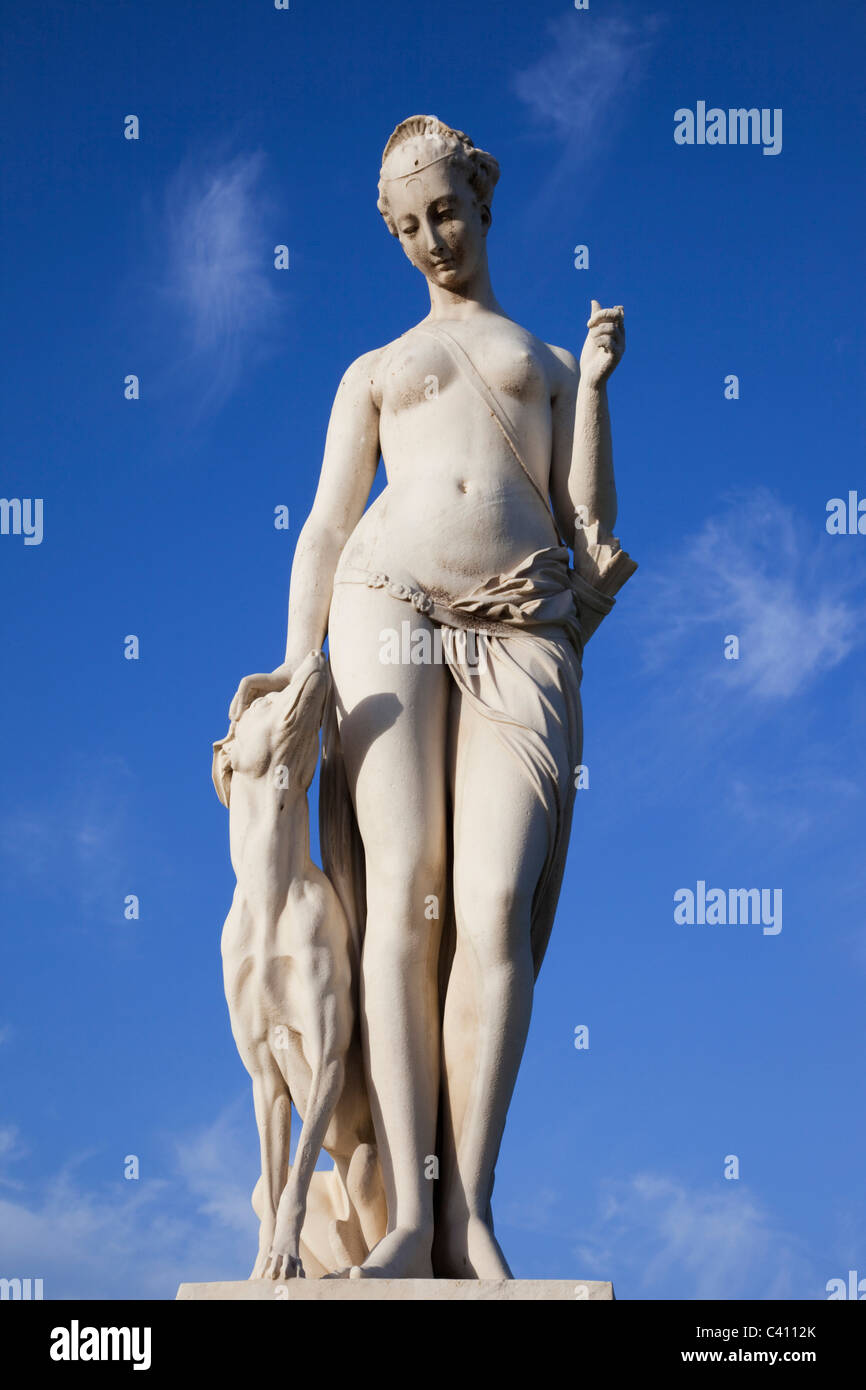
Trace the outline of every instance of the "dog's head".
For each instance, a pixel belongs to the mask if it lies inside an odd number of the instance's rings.
[[[330,682],[327,660],[320,651],[313,651],[304,659],[283,691],[268,694],[253,701],[237,722],[233,722],[225,738],[213,744],[213,781],[220,800],[227,808],[230,804],[231,778],[236,773],[256,778],[264,776],[272,767],[283,765],[288,770],[287,786],[306,792],[314,774],[318,756],[318,738]]]

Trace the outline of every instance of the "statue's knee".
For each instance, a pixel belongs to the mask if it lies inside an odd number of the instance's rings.
[[[417,933],[429,934],[431,924],[441,920],[444,891],[444,861],[439,855],[401,854],[398,850],[385,855],[367,856],[368,929],[378,933],[387,932],[389,927],[405,936],[407,930],[417,929]]]
[[[455,876],[455,905],[458,927],[462,925],[471,930],[473,943],[478,939],[494,951],[499,944],[506,947],[510,958],[513,948],[527,931],[531,922],[532,892],[513,879],[491,875],[483,866],[477,866],[472,873]]]

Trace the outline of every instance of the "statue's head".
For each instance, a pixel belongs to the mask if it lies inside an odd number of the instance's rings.
[[[494,157],[475,147],[467,135],[448,126],[432,116],[413,116],[396,127],[385,148],[380,172],[378,207],[391,234],[398,238],[409,260],[433,283],[458,290],[485,259],[486,235],[491,223],[490,203],[500,168]]]
[[[213,745],[213,781],[221,802],[229,807],[232,775],[239,774],[259,779],[279,764],[288,771],[287,791],[305,794],[314,774],[318,757],[318,738],[330,682],[327,660],[320,651],[314,651],[305,658],[284,690],[259,697],[250,704],[237,723],[232,723],[228,735]]]

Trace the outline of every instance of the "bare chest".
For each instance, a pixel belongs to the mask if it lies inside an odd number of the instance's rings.
[[[468,380],[464,354],[504,406],[536,405],[549,406],[551,386],[546,365],[529,335],[521,331],[467,332],[462,324],[458,330],[449,325],[448,332],[455,345],[447,344],[420,328],[399,339],[385,356],[381,367],[379,385],[383,412],[397,413],[426,402],[439,399],[458,383],[467,384]]]

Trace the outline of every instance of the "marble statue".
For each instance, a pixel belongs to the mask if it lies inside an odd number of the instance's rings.
[[[310,859],[307,793],[318,760],[320,727],[330,681],[322,652],[310,652],[283,690],[256,699],[227,737],[215,746],[214,779],[219,797],[230,810],[230,850],[238,884],[222,936],[224,978],[233,1034],[252,1080],[255,1113],[260,1138],[262,1171],[252,1203],[260,1219],[260,1249],[251,1277],[302,1275],[301,1238],[311,1180],[322,1146],[331,1154],[348,1209],[342,1221],[331,1211],[333,1228],[324,1246],[308,1233],[306,1259],[327,1271],[332,1260],[353,1265],[364,1258],[385,1231],[386,1209],[363,1078],[356,1009],[359,950],[348,920],[331,882]],[[294,1164],[288,1172],[291,1103],[303,1117]]]
[[[529,1025],[534,986],[552,927],[567,849],[582,742],[580,687],[584,646],[636,566],[613,536],[616,502],[606,384],[624,352],[624,310],[593,304],[580,357],[545,343],[510,318],[493,295],[486,251],[498,161],[432,115],[402,121],[385,146],[377,203],[388,230],[428,284],[431,311],[398,339],[361,356],[346,370],[333,405],[316,499],[299,537],[292,569],[285,661],[272,672],[244,677],[231,703],[229,735],[215,747],[214,779],[230,811],[231,857],[239,882],[223,938],[226,987],[235,1039],[252,1078],[263,1171],[254,1197],[262,1232],[253,1277],[284,1278],[287,1273],[378,1278],[510,1279],[494,1230],[491,1203],[495,1166]],[[319,804],[323,872],[309,861],[305,795],[315,765],[322,722]],[[303,1121],[294,1165],[288,1168],[290,1098]],[[313,1172],[321,1145],[335,1158],[333,1173]],[[388,485],[367,505],[381,455]]]

